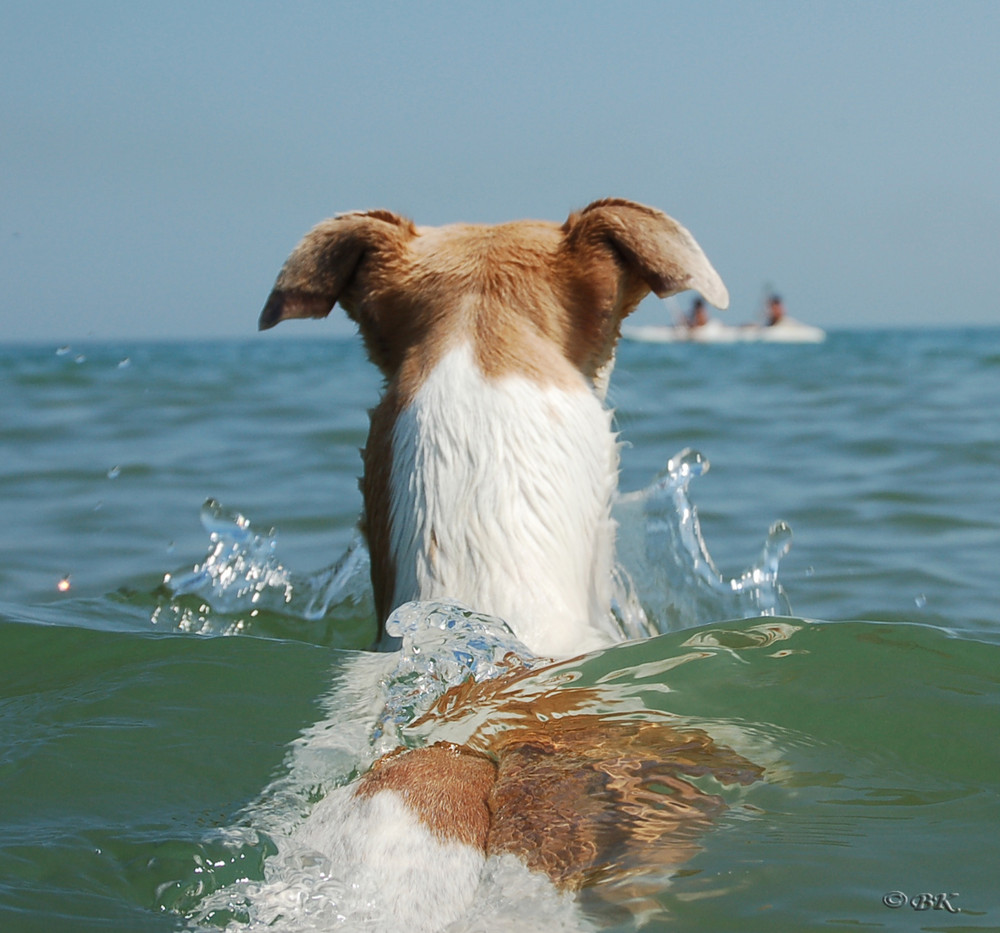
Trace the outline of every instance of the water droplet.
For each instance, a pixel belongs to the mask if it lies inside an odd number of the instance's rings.
[[[924,609],[927,605],[927,598],[925,594],[919,594],[914,601],[916,606],[920,609]]]
[[[200,515],[201,522],[206,531],[215,536],[229,536],[235,541],[246,541],[251,537],[249,520],[239,512],[226,510],[217,500],[210,498],[203,504]]]
[[[65,356],[71,352],[71,347],[68,345],[57,348],[56,353],[57,356]]]
[[[117,479],[120,475],[121,471],[121,467],[116,465],[107,471],[107,479]]]
[[[126,356],[117,364],[117,368],[120,369],[128,368],[131,364],[131,359]]]
[[[784,521],[777,521],[770,527],[764,550],[770,561],[774,561],[776,570],[777,560],[787,554],[791,547],[792,531],[788,523]]]
[[[66,574],[60,579],[56,585],[57,590],[62,593],[68,592],[71,587],[71,579],[69,574]]]
[[[666,471],[669,476],[674,479],[703,475],[708,472],[710,465],[709,461],[698,451],[691,448],[686,448],[668,461]]]

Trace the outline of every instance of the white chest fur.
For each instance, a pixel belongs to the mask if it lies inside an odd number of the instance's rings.
[[[612,643],[619,638],[609,615],[615,531],[610,505],[617,481],[618,451],[610,414],[582,378],[573,390],[541,385],[520,375],[486,380],[476,364],[471,348],[464,344],[446,354],[400,416],[394,428],[391,485],[391,545],[395,567],[395,605],[413,599],[450,598],[504,619],[530,649],[542,655],[569,656]]]

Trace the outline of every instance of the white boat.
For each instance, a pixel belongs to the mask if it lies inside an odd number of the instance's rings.
[[[750,324],[737,326],[726,324],[714,318],[710,319],[703,325],[692,327],[686,324],[668,325],[627,325],[622,327],[622,336],[633,341],[652,343],[672,343],[681,342],[715,344],[745,342],[790,343],[819,343],[825,340],[826,332],[821,328],[801,322],[787,316],[773,325]]]

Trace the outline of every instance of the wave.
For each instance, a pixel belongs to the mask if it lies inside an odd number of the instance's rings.
[[[970,846],[986,851],[997,810],[999,647],[918,624],[813,621],[779,615],[715,623],[630,642],[553,666],[518,647],[503,623],[452,605],[407,606],[393,621],[403,646],[398,652],[332,650],[288,639],[191,637],[185,633],[103,631],[3,617],[0,627],[0,716],[7,809],[0,872],[19,881],[21,899],[72,912],[87,898],[113,899],[126,919],[105,929],[144,929],[163,912],[194,929],[365,929],[374,909],[319,845],[335,813],[321,804],[354,782],[386,747],[449,740],[487,747],[494,737],[525,727],[525,711],[553,718],[592,715],[613,730],[625,722],[706,735],[763,772],[750,784],[724,784],[725,773],[675,776],[720,805],[687,841],[684,868],[648,857],[636,865],[625,859],[584,895],[570,902],[505,861],[487,870],[467,928],[503,929],[502,921],[565,928],[657,928],[672,921],[708,929],[804,928],[823,915],[877,921],[883,894],[922,881],[955,892],[968,919],[995,901],[990,860],[968,860]],[[47,866],[44,885],[22,875],[25,864]],[[474,704],[451,703],[456,687],[476,692]],[[31,811],[13,819],[17,801],[30,793]],[[926,851],[938,854],[929,876]]]

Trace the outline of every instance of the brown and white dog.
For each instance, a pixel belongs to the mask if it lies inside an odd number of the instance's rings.
[[[571,214],[564,223],[522,221],[497,225],[419,226],[387,210],[347,213],[321,223],[306,235],[285,263],[259,320],[261,330],[290,318],[325,317],[338,302],[358,325],[369,356],[386,378],[363,455],[364,528],[371,555],[371,575],[380,627],[395,608],[410,600],[452,599],[505,620],[519,639],[538,655],[562,659],[611,645],[623,638],[610,613],[616,530],[610,511],[617,486],[618,446],[604,398],[622,321],[651,290],[661,297],[692,288],[721,309],[729,303],[723,283],[689,232],[661,211],[629,201],[608,198]],[[404,890],[386,894],[385,921],[405,920],[412,929],[433,929],[462,914],[486,855],[513,852],[563,886],[580,886],[600,868],[601,832],[620,839],[607,812],[636,812],[626,775],[655,772],[663,782],[679,769],[667,760],[671,748],[697,746],[710,759],[711,740],[640,724],[632,728],[554,719],[547,730],[535,725],[505,732],[484,750],[438,745],[387,757],[337,801],[338,854],[386,878],[403,879],[399,864],[441,865],[438,887],[424,875],[418,883],[428,911],[422,926]],[[616,787],[608,806],[593,804],[594,788]],[[557,813],[563,834],[545,829]],[[716,749],[724,773],[734,760]]]

